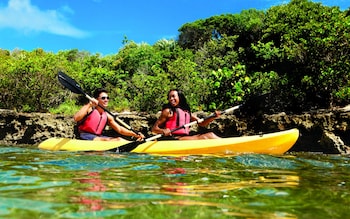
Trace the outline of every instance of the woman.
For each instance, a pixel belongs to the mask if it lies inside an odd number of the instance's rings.
[[[103,130],[107,124],[113,128],[116,132],[122,135],[134,137],[139,139],[139,140],[144,138],[144,135],[141,133],[135,133],[117,124],[113,117],[109,114],[107,114],[103,108],[107,108],[109,100],[108,94],[106,90],[101,88],[96,90],[94,94],[94,98],[87,104],[82,107],[74,116],[74,120],[78,123],[78,129],[80,134],[80,138],[86,140],[98,140],[102,141],[119,140],[127,140],[120,137],[115,138],[102,135]]]
[[[202,134],[190,135],[189,127],[184,128],[173,132],[170,130],[180,127],[193,121],[197,121],[200,119],[191,113],[190,108],[183,93],[177,89],[173,89],[168,92],[168,104],[164,105],[160,116],[152,128],[152,133],[162,134],[165,136],[172,136],[180,140],[210,139],[220,138],[212,132]],[[215,116],[202,122],[197,125],[206,126],[216,118]],[[219,112],[216,112],[217,117],[220,115]]]

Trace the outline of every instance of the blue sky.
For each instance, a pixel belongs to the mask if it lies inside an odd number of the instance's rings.
[[[178,30],[183,24],[217,15],[230,13],[235,14],[247,9],[254,8],[264,11],[274,5],[278,5],[290,2],[285,0],[167,0],[80,0],[0,0],[0,48],[8,50],[21,49],[30,51],[37,48],[41,48],[48,52],[57,52],[61,50],[77,49],[83,51],[105,55],[117,53],[121,47],[124,36],[138,43],[144,42],[152,45],[157,41],[163,39],[175,39],[178,35]],[[350,0],[317,0],[323,4],[329,6],[338,6],[343,10],[350,7]]]

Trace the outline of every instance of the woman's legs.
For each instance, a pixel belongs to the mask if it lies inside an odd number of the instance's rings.
[[[216,134],[212,132],[207,132],[209,133],[200,134],[189,136],[182,136],[177,139],[182,140],[192,140],[209,139],[219,139],[220,137],[216,135]]]
[[[129,141],[123,138],[119,137],[110,137],[103,136],[99,137],[96,137],[92,140],[97,141],[124,141],[129,142]]]

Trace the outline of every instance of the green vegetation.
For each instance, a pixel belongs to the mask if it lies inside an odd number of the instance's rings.
[[[57,71],[62,70],[73,78],[90,94],[98,87],[104,87],[108,89],[112,98],[110,106],[113,111],[132,110],[147,112],[157,112],[166,101],[167,91],[171,88],[178,88],[184,91],[193,110],[211,111],[217,108],[224,109],[245,100],[248,96],[271,92],[273,97],[268,105],[271,111],[285,111],[294,112],[316,108],[325,108],[349,103],[350,91],[350,9],[342,11],[337,7],[328,7],[306,0],[292,0],[290,3],[272,7],[266,11],[246,10],[238,14],[229,14],[216,16],[186,24],[179,28],[178,40],[160,40],[153,45],[135,43],[125,38],[124,46],[117,54],[105,56],[76,50],[60,51],[55,54],[38,49],[31,51],[13,50],[15,51],[0,50],[0,89],[1,95],[0,108],[15,109],[19,111],[31,112],[35,111],[42,112],[71,113],[72,109],[86,102],[85,98],[74,94],[61,86],[57,79]]]

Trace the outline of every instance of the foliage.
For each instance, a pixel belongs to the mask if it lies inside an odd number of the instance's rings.
[[[71,100],[67,100],[59,105],[58,107],[53,108],[49,109],[49,112],[54,114],[58,114],[73,115],[81,108],[76,104],[76,100],[72,99]]]
[[[350,17],[336,7],[329,7],[323,6],[319,3],[315,3],[305,0],[292,0],[289,4],[273,7],[267,11],[265,22],[265,26],[260,43],[266,44],[272,52],[273,56],[263,58],[266,62],[270,69],[287,75],[291,86],[299,87],[306,102],[311,102],[312,105],[327,107],[327,105],[332,105],[332,101],[339,96],[334,96],[349,78],[349,39]]]
[[[212,92],[210,96],[209,107],[211,109],[215,109],[219,107],[215,104],[222,105],[226,105],[226,103],[230,104],[230,105],[237,101],[240,101],[244,98],[242,98],[245,94],[243,87],[245,84],[250,82],[250,77],[244,76],[246,72],[244,66],[238,65],[237,67],[230,70],[226,68],[217,70],[212,72],[211,77],[213,82],[211,89]]]
[[[57,70],[54,65],[49,64],[56,61],[53,53],[46,53],[40,49],[31,52],[21,51],[14,51],[10,58],[1,64],[2,79],[0,83],[0,92],[2,93],[1,100],[1,107],[6,108],[14,108],[20,111],[46,111],[51,106],[59,103],[59,98],[55,94],[58,87],[57,83],[52,83],[56,78],[55,71]]]
[[[265,11],[245,10],[238,14],[223,14],[185,24],[179,28],[178,40],[160,40],[153,45],[144,43],[138,44],[124,37],[124,47],[114,55],[103,56],[75,49],[66,51],[60,51],[56,54],[38,49],[31,51],[16,50],[12,51],[0,50],[0,107],[27,112],[37,111],[72,114],[78,107],[87,101],[85,96],[73,94],[57,81],[57,71],[63,71],[77,81],[86,93],[92,94],[97,87],[106,87],[110,94],[110,108],[117,111],[128,110],[157,112],[167,100],[166,96],[169,89],[176,88],[183,90],[193,111],[199,110],[212,111],[219,108],[223,109],[246,100],[249,96],[272,92],[275,94],[273,102],[267,105],[276,110],[298,111],[349,103],[350,91],[350,63],[349,59],[350,49],[350,10],[342,11],[337,7],[326,7],[321,4],[306,0],[293,0],[288,3],[272,7]]]

